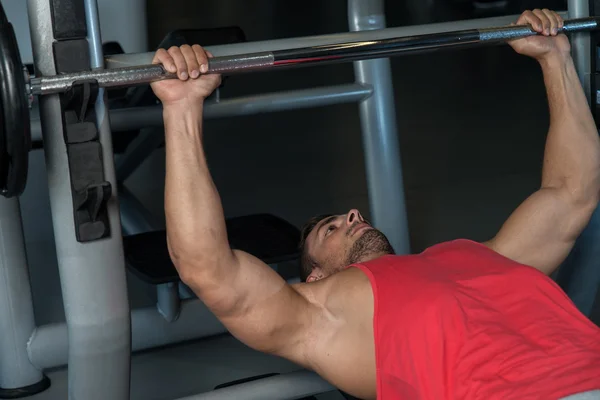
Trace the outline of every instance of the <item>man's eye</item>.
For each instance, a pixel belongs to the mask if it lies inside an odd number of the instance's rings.
[[[328,234],[332,231],[335,230],[335,226],[334,225],[330,225],[330,227],[329,225],[326,231],[326,234]]]

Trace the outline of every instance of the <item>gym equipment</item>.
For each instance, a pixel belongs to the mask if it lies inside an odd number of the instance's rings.
[[[366,41],[342,43],[326,46],[317,46],[298,49],[244,54],[234,56],[216,57],[209,60],[207,74],[227,74],[251,72],[269,69],[305,66],[327,63],[347,62],[416,53],[434,50],[464,48],[496,44],[538,34],[529,26],[508,26],[485,29],[477,29],[436,34],[384,39],[376,41]],[[143,66],[118,68],[107,70],[33,78],[27,83],[30,95],[43,95],[67,92],[75,82],[90,81],[98,82],[99,87],[111,88],[144,84],[160,80],[177,78],[176,74],[169,73],[160,65],[147,65]],[[564,27],[558,30],[563,33],[587,31],[598,29],[600,18],[582,18],[564,21]]]
[[[298,244],[300,240],[300,231],[288,222],[271,214],[258,214],[226,219],[226,225],[230,246],[234,249],[242,250],[260,259],[267,264],[277,264],[299,258]],[[166,231],[154,231],[124,237],[124,247],[129,269],[137,276],[144,281],[155,285],[179,281],[179,276],[172,262],[166,246]]]
[[[2,7],[0,15],[0,80],[3,127],[1,128],[0,141],[0,191],[3,196],[10,197],[21,194],[25,187],[28,169],[28,152],[31,146],[31,138],[29,120],[29,103],[25,92],[27,71],[22,65],[16,39],[12,25],[8,23]]]
[[[3,101],[3,109],[6,121],[11,123],[4,133],[5,149],[1,153],[10,160],[9,167],[2,176],[0,194],[6,197],[20,195],[25,187],[27,176],[27,155],[31,145],[30,127],[25,123],[28,119],[28,98],[33,95],[37,96],[64,93],[72,90],[75,83],[92,82],[102,88],[120,88],[146,84],[154,81],[176,78],[160,65],[149,65],[94,71],[88,71],[30,78],[27,71],[19,72],[20,59],[12,27],[1,10],[0,21],[2,54],[4,59],[2,81],[4,97],[11,96]],[[464,30],[444,33],[391,38],[369,41],[344,42],[325,46],[315,46],[296,49],[252,53],[232,56],[216,57],[210,60],[208,73],[230,74],[275,69],[364,60],[430,51],[492,45],[538,34],[529,26],[506,26],[493,28]],[[560,32],[567,33],[597,30],[600,19],[594,18],[566,20]]]
[[[43,374],[45,370],[69,364],[68,386],[70,398],[127,400],[130,394],[129,364],[131,352],[150,349],[227,332],[198,299],[183,299],[178,319],[170,322],[157,312],[156,307],[130,309],[128,300],[117,204],[123,197],[122,190],[114,191],[110,202],[102,205],[113,228],[110,236],[81,245],[76,239],[73,228],[74,215],[71,195],[76,189],[70,185],[71,174],[78,170],[70,163],[69,144],[64,137],[69,125],[59,95],[39,97],[40,126],[44,127],[43,136],[58,262],[67,322],[35,326],[19,210],[18,199],[0,199],[0,241],[7,254],[0,261],[0,288],[9,300],[0,303],[0,319],[7,334],[0,335],[0,386],[22,395],[43,390],[34,386],[44,382]],[[389,59],[355,61],[356,80],[344,86],[315,88],[272,95],[259,95],[261,112],[298,108],[315,98],[337,89],[336,96],[316,105],[334,104],[345,100],[358,104],[362,127],[370,204],[374,223],[386,233],[399,254],[409,252],[394,101]],[[97,6],[95,0],[27,0],[36,73],[42,78],[75,70],[64,64],[55,51],[63,43],[86,39],[90,43],[88,71],[97,67],[102,58],[97,14],[74,15],[72,4],[85,3],[87,11]],[[513,23],[515,16],[411,27],[386,28],[382,0],[348,0],[348,19],[351,32],[310,38],[296,38],[223,46],[213,54],[228,55],[312,46],[343,37],[350,40],[336,40],[337,44],[403,32],[394,36],[412,36],[428,31],[442,33],[476,25],[485,27]],[[246,398],[256,393],[259,398],[304,396],[330,389],[316,375],[305,381],[301,373],[257,381],[255,385],[238,385],[190,398],[213,398],[221,393],[226,398]],[[111,134],[106,101],[99,94],[94,105],[98,116],[87,121],[97,126],[104,163],[98,167],[107,171],[105,180],[115,188]],[[213,109],[216,115],[238,115],[247,111],[242,104],[254,106],[254,96],[239,99],[228,99],[225,113],[218,102]],[[87,23],[87,32],[75,37],[64,37],[65,28],[56,26],[67,20]],[[118,55],[105,62],[108,67],[125,58],[134,59],[137,55]],[[148,54],[141,54],[147,60],[133,65],[149,64]],[[275,106],[267,105],[271,98],[280,103]],[[93,85],[80,85],[75,87],[94,89]],[[80,71],[87,67],[78,65]]]

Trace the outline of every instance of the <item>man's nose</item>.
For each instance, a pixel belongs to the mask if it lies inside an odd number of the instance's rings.
[[[347,213],[346,220],[347,224],[350,225],[355,224],[353,223],[363,222],[364,220],[362,216],[358,210],[354,209],[352,209]]]

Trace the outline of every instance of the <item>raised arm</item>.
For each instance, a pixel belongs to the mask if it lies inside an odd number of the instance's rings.
[[[600,190],[600,142],[597,129],[571,57],[568,39],[563,35],[553,36],[552,30],[563,23],[559,15],[547,10],[537,11],[524,13],[518,23],[529,23],[540,32],[547,29],[552,37],[534,37],[517,41],[511,44],[517,52],[537,59],[541,66],[546,87],[550,111],[550,125],[545,150],[541,188],[518,207],[502,227],[497,236],[487,243],[495,251],[516,261],[536,268],[549,275],[562,263],[571,250],[577,238],[588,223],[598,203]]]
[[[310,303],[264,263],[246,253],[230,250],[220,197],[211,177],[203,147],[202,121],[204,101],[220,83],[220,77],[213,75],[198,76],[201,66],[207,64],[207,56],[201,46],[183,47],[158,51],[154,62],[161,63],[172,72],[178,71],[181,79],[152,83],[153,90],[163,103],[166,145],[166,170],[165,205],[169,249],[173,261],[181,277],[234,336],[252,348],[285,357],[300,364],[304,363],[302,345],[309,326],[312,309]]]

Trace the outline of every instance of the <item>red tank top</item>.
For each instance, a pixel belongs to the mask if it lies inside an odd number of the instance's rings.
[[[563,291],[547,276],[533,268],[516,263],[492,251],[482,244],[466,240],[457,240],[432,247],[419,255],[401,256],[388,256],[356,266],[366,273],[372,285],[375,300],[374,321],[378,400],[459,400],[558,399],[572,394],[600,388],[600,329],[580,313]]]

